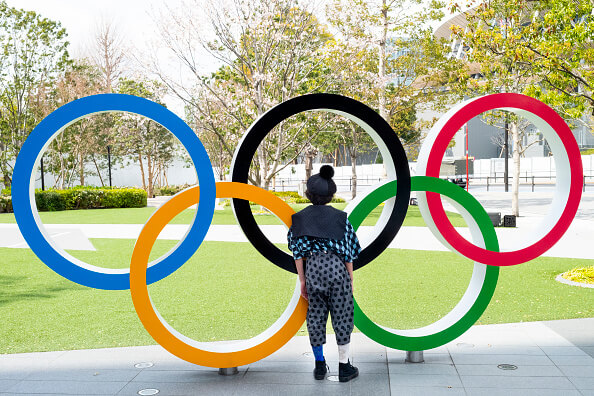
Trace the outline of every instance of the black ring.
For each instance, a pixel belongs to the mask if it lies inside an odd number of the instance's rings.
[[[369,263],[385,250],[396,235],[403,223],[408,207],[411,189],[410,169],[404,149],[397,135],[387,122],[375,111],[359,101],[340,95],[321,93],[299,96],[288,100],[270,109],[252,124],[239,143],[233,159],[231,175],[232,182],[248,183],[249,168],[258,147],[271,130],[285,119],[302,112],[312,110],[326,110],[343,115],[356,122],[360,121],[370,127],[378,136],[385,146],[393,161],[397,182],[397,194],[394,205],[385,226],[373,242],[363,250],[354,262],[354,269],[358,269]],[[293,258],[274,245],[261,231],[254,218],[248,201],[234,198],[232,203],[235,216],[246,237],[263,256],[279,267],[293,273],[297,273]]]

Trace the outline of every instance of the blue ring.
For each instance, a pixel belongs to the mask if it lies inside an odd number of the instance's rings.
[[[147,117],[159,123],[176,136],[188,152],[196,168],[200,187],[200,201],[195,218],[186,236],[171,253],[149,268],[147,274],[147,284],[152,283],[164,278],[178,269],[194,254],[204,239],[213,218],[216,195],[215,180],[211,162],[202,143],[191,128],[181,119],[172,112],[161,105],[146,99],[134,96],[121,94],[99,94],[78,99],[59,108],[44,118],[31,133],[21,148],[14,167],[12,188],[13,208],[16,220],[22,235],[35,254],[51,269],[65,278],[85,286],[108,290],[129,290],[129,272],[112,273],[97,271],[79,266],[58,252],[45,238],[37,224],[34,191],[32,184],[35,164],[47,145],[59,131],[84,116],[99,112],[118,111],[134,113]]]

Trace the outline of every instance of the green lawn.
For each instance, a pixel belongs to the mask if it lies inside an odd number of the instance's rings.
[[[0,316],[3,320],[0,330],[0,353],[143,345],[154,343],[137,318],[128,291],[105,291],[86,288],[66,280],[48,269],[27,249],[0,248]],[[175,273],[150,287],[151,299],[166,319],[183,334],[202,341],[246,338],[256,335],[273,323],[284,309],[293,291],[296,276],[279,269],[265,260],[247,243],[205,242],[191,260]],[[373,263],[356,272],[355,295],[360,305],[370,317],[383,325],[399,328],[411,328],[428,324],[443,316],[455,305],[466,288],[473,264],[453,253],[388,249]],[[588,317],[594,317],[594,294],[590,289],[567,286],[553,281],[557,274],[578,266],[591,266],[592,260],[540,258],[526,264],[502,269],[497,291],[489,307],[479,322],[483,324]],[[80,251],[70,253],[92,264],[113,267],[128,267],[134,240],[94,239],[96,252]],[[175,242],[158,240],[153,250],[153,256],[161,255],[173,246]],[[306,334],[303,327],[299,335]]]
[[[143,208],[109,209],[76,210],[53,212],[40,212],[41,220],[47,224],[144,224],[156,209],[151,207]],[[215,211],[212,224],[237,224],[231,208],[226,206],[224,210]],[[417,206],[409,206],[404,226],[426,226]],[[184,211],[173,220],[170,224],[189,224],[195,215],[195,209],[189,209]],[[256,217],[258,224],[282,224],[273,214],[258,214]],[[363,225],[374,225],[379,217],[382,208],[376,208],[364,221]],[[462,227],[466,226],[462,216],[450,212],[449,216],[454,226]],[[2,213],[0,217],[0,223],[15,223],[14,213]],[[293,204],[292,207],[297,211],[308,205],[305,204]],[[340,209],[344,209],[345,203],[332,205]],[[257,212],[261,211],[260,206],[253,206],[252,211]]]

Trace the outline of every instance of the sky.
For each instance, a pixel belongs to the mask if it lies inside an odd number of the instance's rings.
[[[69,51],[72,57],[79,58],[87,55],[101,21],[111,22],[115,26],[125,42],[125,45],[131,48],[144,48],[149,43],[158,39],[152,16],[165,5],[174,6],[182,0],[103,0],[99,1],[79,0],[5,0],[9,6],[34,11],[49,19],[60,22],[63,28],[67,30],[70,47]],[[168,96],[164,99],[168,107],[179,115],[183,117],[183,106],[181,102],[172,96]]]
[[[150,48],[150,43],[158,40],[158,34],[152,17],[166,6],[174,8],[184,0],[102,0],[98,1],[82,0],[5,0],[9,6],[34,11],[52,20],[60,22],[67,31],[70,43],[70,53],[75,59],[87,55],[101,21],[111,22],[116,28],[128,47],[133,48]],[[183,104],[176,98],[170,95],[165,98],[167,106],[183,118]],[[217,64],[213,61],[205,60],[204,65],[210,65],[211,69],[204,72],[215,70]],[[161,63],[170,68],[171,62],[164,56],[159,56]],[[179,71],[168,69],[169,75],[178,75]],[[320,0],[323,8],[323,3],[329,0]]]
[[[113,21],[124,37],[134,44],[143,44],[147,38],[156,37],[151,16],[152,11],[161,7],[166,3],[172,5],[179,0],[170,0],[166,2],[162,0],[103,0],[99,1],[79,0],[5,0],[9,5],[18,8],[35,11],[43,16],[53,20],[61,22],[62,26],[67,30],[71,44],[71,51],[74,56],[78,56],[91,42],[97,27],[101,20]]]

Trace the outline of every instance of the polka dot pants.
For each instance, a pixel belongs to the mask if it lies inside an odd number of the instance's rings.
[[[351,280],[343,260],[332,252],[316,252],[306,259],[306,285],[309,298],[309,305],[307,315],[307,326],[311,345],[315,347],[326,343],[326,323],[330,312],[333,327],[338,345],[344,345],[350,343],[350,336],[353,329],[353,300]]]

